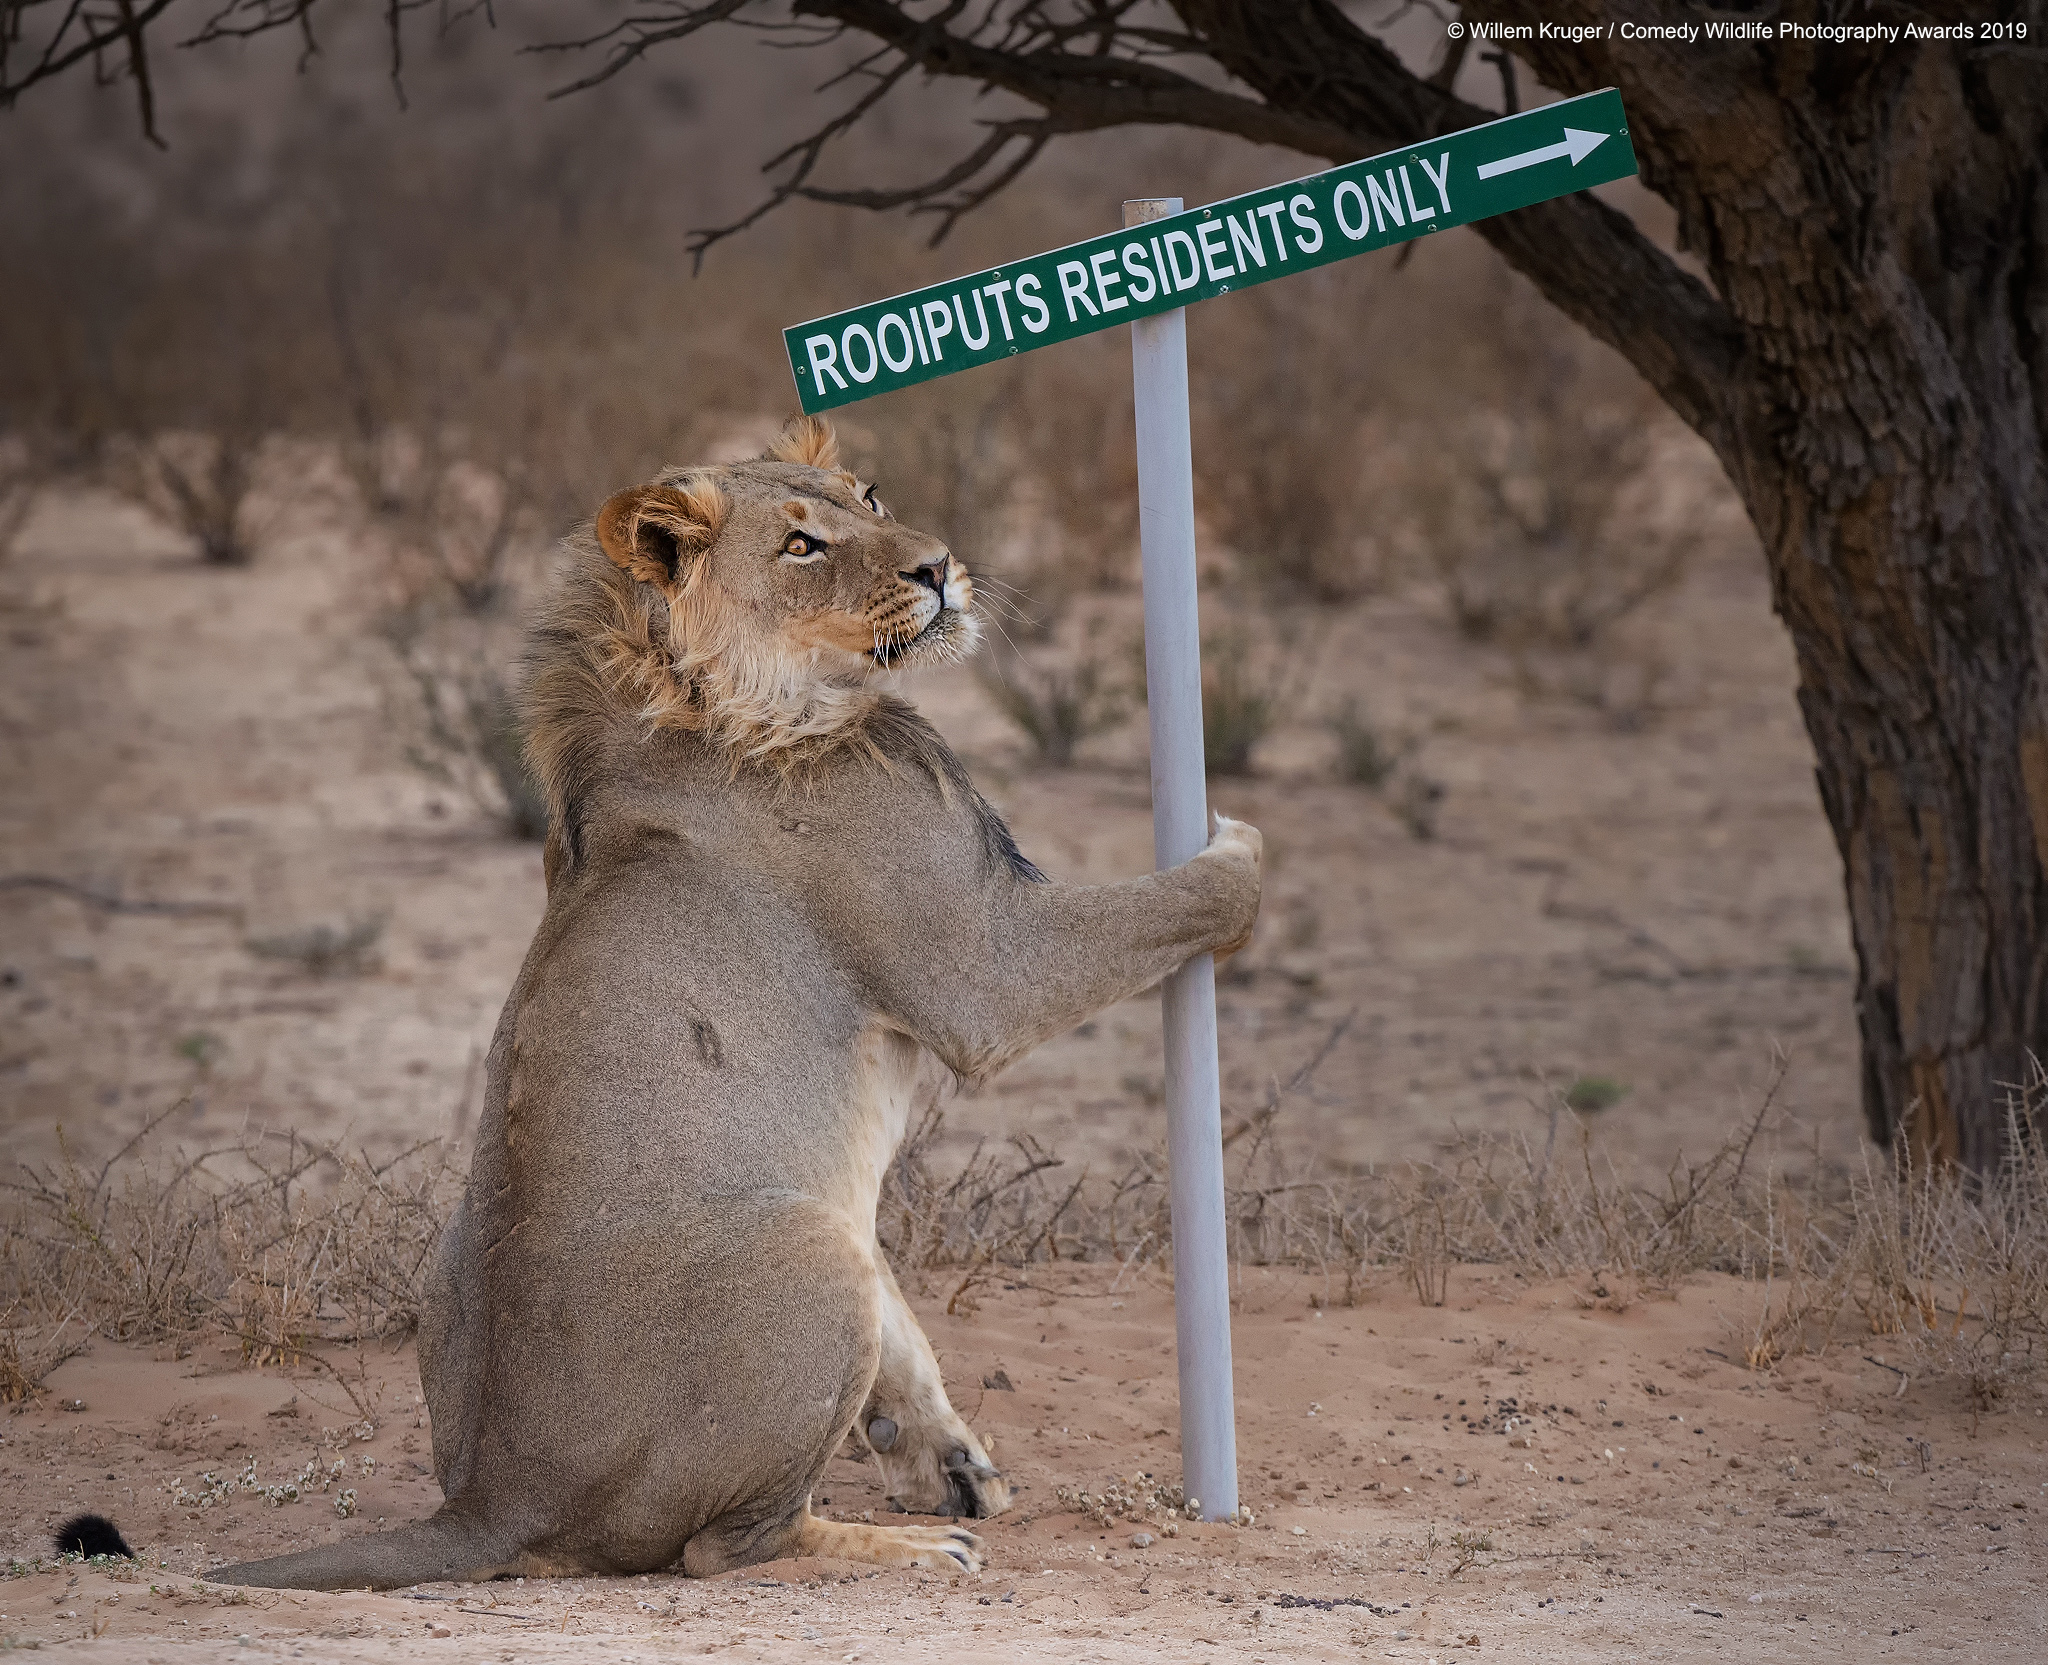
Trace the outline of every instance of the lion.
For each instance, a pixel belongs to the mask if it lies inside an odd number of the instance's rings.
[[[629,1574],[675,1567],[698,1577],[791,1555],[953,1571],[982,1565],[982,1541],[958,1521],[997,1515],[1011,1495],[987,1448],[949,1403],[937,1361],[875,1239],[876,1204],[927,1052],[965,1083],[980,1083],[1035,1044],[1156,983],[1192,956],[1246,942],[1260,905],[1259,834],[1225,818],[1202,853],[1173,869],[1103,886],[1053,884],[1027,859],[936,732],[874,674],[963,656],[978,637],[970,576],[941,541],[895,522],[873,489],[842,468],[830,426],[800,417],[761,459],[674,471],[612,497],[576,539],[531,645],[525,707],[530,757],[549,804],[546,911],[496,1030],[472,1171],[429,1278],[417,1348],[444,1505],[424,1521],[211,1573],[232,1584],[329,1590],[522,1575]],[[809,1507],[827,1461],[849,1436],[872,1452],[901,1511],[955,1517],[951,1526],[832,1522]]]

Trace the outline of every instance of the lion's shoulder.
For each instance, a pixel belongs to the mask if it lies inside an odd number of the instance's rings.
[[[886,762],[925,771],[938,787],[943,800],[961,802],[975,820],[988,861],[993,869],[1033,882],[1045,882],[1045,874],[1021,852],[1001,814],[978,792],[964,766],[932,725],[908,703],[884,693],[864,719],[864,737]]]

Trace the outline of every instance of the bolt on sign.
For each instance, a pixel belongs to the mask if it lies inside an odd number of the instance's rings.
[[[783,337],[804,411],[820,412],[1289,275],[1635,174],[1637,168],[1618,91],[1605,89],[1395,151],[788,328]]]

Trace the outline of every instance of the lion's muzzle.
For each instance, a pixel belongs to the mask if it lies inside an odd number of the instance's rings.
[[[910,570],[898,574],[904,580],[929,590],[944,603],[949,570],[953,563],[949,552],[941,550],[937,555]]]

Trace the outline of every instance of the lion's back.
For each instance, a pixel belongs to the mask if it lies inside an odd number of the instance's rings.
[[[682,841],[664,839],[636,859],[595,864],[555,893],[508,1008],[508,1047],[492,1089],[510,1160],[536,1163],[534,1178],[577,1195],[604,1194],[629,1215],[636,1204],[673,1209],[680,1191],[711,1195],[785,1184],[806,1190],[829,1178],[839,1144],[864,1009],[807,919],[770,890],[708,862]]]

